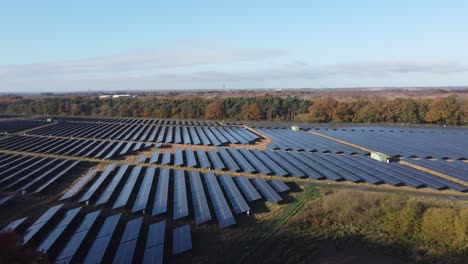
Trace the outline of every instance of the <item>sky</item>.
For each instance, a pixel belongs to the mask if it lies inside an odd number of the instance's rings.
[[[241,0],[231,1],[159,1],[94,1],[52,1],[0,0],[0,92],[35,92],[206,89],[293,88],[397,87],[432,86],[468,86],[468,0],[441,0],[366,0],[245,1]]]

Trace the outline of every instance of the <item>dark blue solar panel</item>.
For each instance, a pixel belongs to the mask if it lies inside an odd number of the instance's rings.
[[[285,170],[274,161],[266,155],[261,151],[257,149],[250,150],[250,152],[254,155],[264,164],[272,171],[274,175],[283,176],[288,175],[288,172]]]
[[[140,231],[141,225],[142,225],[143,217],[138,218],[128,222],[125,229],[115,256],[114,257],[113,263],[132,263],[133,258]]]
[[[140,186],[140,189],[137,195],[132,211],[132,213],[143,210],[147,207],[147,205],[154,177],[155,177],[155,173],[156,169],[155,167],[148,167],[145,173],[145,175],[142,182]]]
[[[199,165],[200,168],[210,168],[211,166],[205,151],[203,150],[198,150],[196,151],[198,159],[200,164]]]
[[[70,263],[73,257],[84,240],[88,233],[95,223],[97,218],[101,211],[99,210],[94,212],[87,214],[80,224],[75,232],[68,241],[65,246],[57,256],[55,261],[58,263]]]
[[[37,249],[39,250],[37,251],[44,251],[44,252],[48,251],[61,235],[67,227],[76,217],[81,209],[81,207],[80,207],[69,210],[66,213],[62,219],[48,235]]]
[[[279,180],[271,180],[273,181],[269,181],[270,185],[279,193],[287,191],[291,190],[290,189],[283,181]]]
[[[146,245],[143,259],[143,263],[153,264],[156,263],[163,263],[164,244],[165,236],[165,220],[157,223],[150,225],[148,232],[147,241]]]
[[[171,155],[173,155],[169,152],[167,152],[163,154],[162,158],[161,165],[167,165],[171,163]]]
[[[196,145],[200,145],[201,143],[201,141],[194,128],[195,127],[189,127],[188,129],[190,133],[192,140],[192,144]]]
[[[137,159],[136,162],[139,163],[144,163],[145,162],[147,158],[146,155],[142,154],[144,155],[140,155]]]
[[[254,184],[268,201],[272,203],[276,203],[277,202],[282,201],[282,200],[281,196],[278,195],[275,190],[272,189],[264,179],[260,178],[257,178],[252,180]]]
[[[218,153],[222,159],[225,165],[227,166],[228,170],[233,171],[235,172],[240,170],[240,168],[237,163],[226,150],[225,148],[219,147],[218,148]]]
[[[223,187],[233,207],[234,211],[238,214],[245,212],[250,210],[250,207],[249,207],[239,191],[237,187],[232,179],[229,175],[221,175],[220,178]]]
[[[265,174],[267,175],[272,173],[270,169],[269,169],[255,156],[247,149],[240,149],[239,152],[243,155],[245,159],[249,161],[251,165],[256,169],[254,170],[261,174]]]
[[[183,170],[179,170],[174,172],[174,215],[173,219],[175,220],[189,215],[188,207],[186,190],[185,177],[185,173]]]
[[[129,151],[131,147],[133,144],[133,142],[128,142],[125,146],[121,151],[119,154],[120,155],[126,155]]]
[[[3,228],[0,232],[1,233],[6,233],[14,231],[29,217],[23,217],[25,218],[18,219],[13,221]]]
[[[220,228],[227,227],[236,224],[235,220],[233,216],[226,200],[223,194],[215,175],[212,173],[208,173],[204,175],[207,186],[210,196],[219,224]]]
[[[205,133],[201,128],[202,127],[196,126],[198,127],[195,127],[196,132],[198,133],[199,137],[202,142],[203,145],[208,146],[213,144],[211,142],[208,138]]]
[[[183,140],[184,144],[192,144],[192,143],[188,130],[189,129],[185,126],[182,127],[183,136]]]
[[[247,200],[251,202],[256,200],[261,199],[261,196],[251,183],[245,176],[241,176],[236,178],[236,181],[243,193]]]
[[[227,148],[227,150],[231,155],[237,163],[241,167],[244,172],[251,173],[256,171],[254,167],[241,155],[237,149],[233,148]]]
[[[83,195],[78,201],[81,202],[89,200],[93,195],[96,191],[102,184],[111,172],[113,171],[117,164],[115,163],[108,165],[98,178],[91,186]]]
[[[288,173],[290,175],[294,177],[302,177],[306,176],[305,173],[299,170],[290,163],[282,158],[283,157],[278,156],[275,152],[266,150],[268,151],[264,151],[263,153],[275,162],[280,166],[285,169]]]
[[[181,149],[179,148],[177,148],[176,150],[175,148],[174,161],[173,165],[176,166],[182,166],[184,164],[183,153]]]
[[[218,170],[222,170],[225,169],[225,166],[218,154],[217,152],[213,151],[208,151],[208,155],[214,168]],[[203,150],[198,150],[201,151]]]
[[[195,171],[191,171],[193,172],[189,172],[189,175],[191,190],[193,204],[195,216],[195,223],[198,224],[206,222],[211,220],[211,216],[206,198],[199,172]]]
[[[85,176],[84,176],[71,188],[59,199],[62,200],[67,199],[76,195],[83,187],[85,185],[96,175],[97,169],[93,169],[89,171],[88,172]]]
[[[167,211],[167,205],[168,193],[169,181],[170,169],[161,169],[159,173],[158,184],[153,207],[152,216],[153,216],[164,213]]]
[[[110,182],[97,200],[94,205],[98,205],[102,204],[107,203],[115,189],[125,174],[129,166],[129,164],[124,164],[126,165],[121,166],[118,171],[112,178],[111,182]]]
[[[141,166],[136,166],[132,171],[124,186],[116,200],[113,206],[113,210],[114,209],[125,206],[126,205],[134,187],[136,183],[142,168]]]
[[[27,243],[41,230],[60,209],[63,205],[64,204],[60,204],[50,208],[38,219],[27,229],[23,235],[23,244]]]
[[[157,163],[159,159],[159,155],[160,155],[159,151],[154,151],[156,152],[153,152],[150,159],[148,163],[150,164]]]
[[[197,162],[195,156],[195,155],[192,149],[187,149],[186,151],[185,149],[186,162],[187,162],[186,166],[189,167],[193,167],[197,166]]]
[[[190,229],[190,225],[184,225],[184,226],[177,228],[174,229],[173,234],[173,255],[175,255],[192,249],[192,245]]]

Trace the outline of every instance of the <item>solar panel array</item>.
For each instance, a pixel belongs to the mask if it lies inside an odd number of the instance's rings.
[[[99,139],[114,140],[167,143],[200,145],[213,146],[219,146],[225,144],[247,144],[259,139],[259,136],[240,126],[221,126],[206,122],[190,125],[185,124],[181,125],[165,124],[157,124],[157,120],[148,120],[147,122],[131,123],[112,123],[103,122],[99,123],[91,122],[63,122],[57,123],[51,126],[40,127],[28,132],[28,134],[45,136],[70,137],[85,139]]]
[[[260,128],[256,128],[256,130],[267,137],[271,138],[272,142],[268,146],[269,149],[305,151],[311,152],[334,153],[358,154],[363,155],[368,153],[366,152],[319,136],[317,136],[304,131],[294,131],[290,129],[278,129]]]
[[[440,160],[429,160],[423,159],[417,160],[409,159],[408,162],[413,163],[417,165],[422,166],[441,173],[446,174],[452,177],[463,181],[468,182],[468,162],[461,161],[457,160],[452,161]]]
[[[49,189],[64,178],[74,170],[80,168],[80,163],[85,163],[79,161],[59,159],[21,155],[0,154],[0,190],[10,192],[21,192],[25,191],[29,193],[41,193]]]
[[[55,263],[132,263],[137,262],[136,255],[140,255],[143,263],[163,263],[164,248],[171,240],[166,240],[166,230],[167,226],[165,220],[152,223],[145,223],[143,216],[131,219],[125,219],[121,213],[104,216],[107,214],[102,210],[93,211],[86,214],[81,206],[63,211],[63,205],[58,205],[48,209],[22,234],[24,238],[24,244],[29,243],[34,240],[38,245],[37,250],[47,254],[50,259],[55,259]],[[172,253],[176,255],[192,249],[192,239],[189,224],[174,228],[172,234]],[[24,223],[26,217],[12,222],[0,232],[4,232],[13,230]],[[146,232],[146,236],[141,235]]]
[[[1,120],[0,123],[0,134],[5,133],[13,133],[31,129],[37,127],[43,126],[48,123],[43,121],[35,120]]]
[[[442,132],[438,130],[433,131],[429,130],[400,130],[399,128],[389,129],[379,129],[357,128],[353,129],[321,130],[316,132],[342,140],[393,156],[416,157],[426,158],[431,157],[443,158],[464,159],[468,158],[468,141],[466,132]]]
[[[12,151],[30,152],[37,153],[61,155],[92,158],[101,159],[108,159],[117,157],[123,155],[130,154],[131,152],[141,150],[144,146],[140,143],[129,142],[122,144],[122,142],[111,140],[89,140],[65,138],[41,137],[22,136],[16,135],[4,139],[0,141],[0,149]]]

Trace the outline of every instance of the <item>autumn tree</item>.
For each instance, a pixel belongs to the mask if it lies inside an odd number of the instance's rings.
[[[318,99],[314,100],[312,104],[308,109],[309,113],[306,119],[310,122],[330,122],[332,119],[333,112],[336,107],[338,103],[337,101],[331,98],[327,98],[323,99]]]
[[[243,120],[248,120],[257,121],[261,120],[261,113],[258,104],[254,103],[246,106],[243,110],[242,114]]]
[[[224,118],[225,116],[225,110],[223,102],[220,100],[214,100],[214,101],[207,105],[205,109],[205,119],[212,119],[219,120]]]

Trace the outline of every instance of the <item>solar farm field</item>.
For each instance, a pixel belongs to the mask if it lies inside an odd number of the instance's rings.
[[[64,263],[203,263],[214,259],[206,257],[209,247],[223,251],[223,242],[242,236],[247,237],[256,230],[268,229],[272,218],[290,214],[287,208],[299,208],[301,197],[307,196],[309,186],[330,186],[398,192],[418,192],[422,194],[467,197],[468,187],[468,164],[465,159],[468,155],[468,132],[462,129],[453,131],[433,130],[429,128],[400,131],[396,128],[303,129],[296,131],[285,128],[258,127],[207,121],[117,118],[81,118],[65,117],[55,118],[53,123],[5,117],[5,121],[0,121],[0,131],[9,131],[0,140],[0,233],[14,232],[20,235],[23,246],[45,254],[49,262]],[[393,156],[390,163],[378,161],[369,157],[374,151]],[[254,251],[246,250],[244,261]],[[228,259],[215,259],[219,262],[236,262]]]

